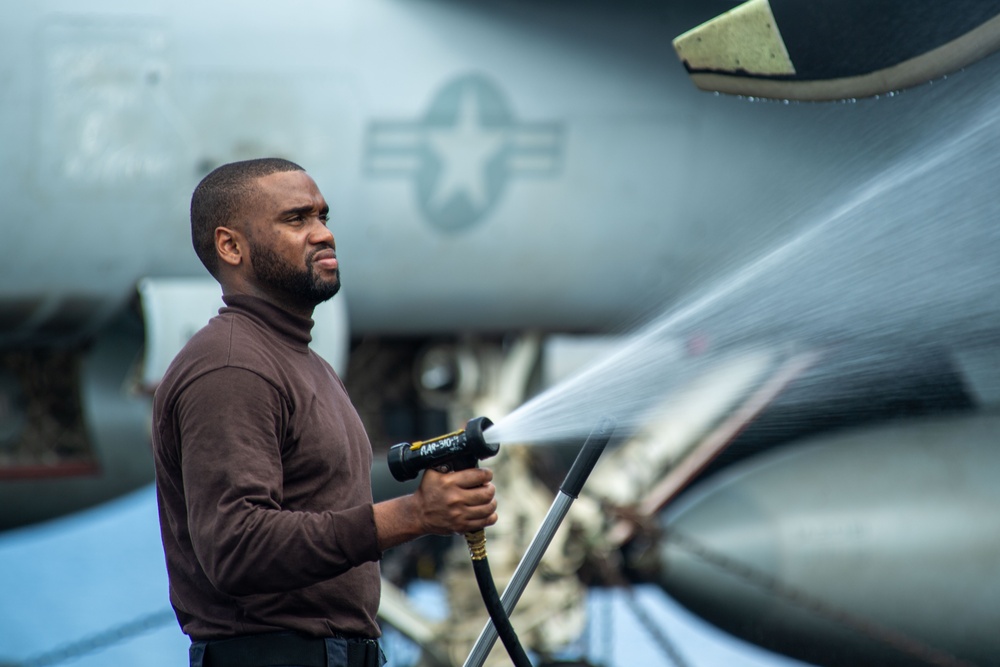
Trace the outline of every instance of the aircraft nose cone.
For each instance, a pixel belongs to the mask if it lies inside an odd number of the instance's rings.
[[[988,415],[899,423],[829,435],[821,440],[776,450],[733,467],[707,482],[660,517],[665,536],[650,554],[657,554],[654,581],[689,610],[728,632],[769,649],[812,663],[835,665],[993,664],[1000,651],[999,567],[996,560],[996,535],[1000,534],[1000,488],[994,476],[1000,465],[1000,448],[996,447],[1000,416]]]
[[[721,486],[711,485],[708,495],[698,495],[664,516],[662,523],[666,536],[659,549],[659,584],[672,596],[696,612],[700,610],[716,623],[718,614],[724,614],[733,622],[742,622],[748,615],[755,616],[763,612],[762,605],[767,604],[743,576],[750,568],[761,573],[774,573],[779,569],[780,515],[745,491],[744,484],[735,482]]]

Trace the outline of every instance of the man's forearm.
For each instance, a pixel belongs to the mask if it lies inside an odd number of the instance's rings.
[[[374,518],[378,548],[381,552],[417,538],[425,534],[423,527],[418,521],[419,512],[413,495],[407,495],[378,503],[373,506]]]

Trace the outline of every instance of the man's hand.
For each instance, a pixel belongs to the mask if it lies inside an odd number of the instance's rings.
[[[381,551],[427,534],[442,535],[471,532],[495,524],[498,518],[496,512],[495,488],[492,482],[492,470],[480,468],[473,468],[447,473],[443,473],[433,470],[425,470],[417,491],[410,495],[376,504],[373,509],[379,546]]]
[[[424,533],[442,535],[472,532],[497,523],[495,488],[491,481],[493,476],[491,469],[471,468],[444,474],[434,470],[425,470],[419,486],[414,495],[420,503]]]

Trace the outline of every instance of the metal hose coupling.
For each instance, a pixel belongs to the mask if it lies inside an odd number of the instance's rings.
[[[480,561],[487,558],[486,542],[485,529],[481,529],[468,533],[464,535],[470,552],[471,560],[476,561]]]

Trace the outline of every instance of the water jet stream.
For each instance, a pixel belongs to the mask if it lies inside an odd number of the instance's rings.
[[[509,442],[539,442],[584,438],[598,415],[614,415],[623,430],[638,428],[670,401],[663,400],[706,367],[741,349],[787,345],[818,347],[852,341],[852,356],[835,372],[864,376],[887,348],[951,345],[1000,329],[995,301],[1000,293],[1000,203],[993,193],[993,175],[1000,172],[1000,123],[988,109],[972,119],[961,132],[930,141],[914,149],[839,206],[810,222],[799,234],[629,336],[613,354],[525,403],[485,433],[486,440]],[[695,334],[710,340],[712,352],[698,357],[685,353],[684,341]],[[911,363],[922,362],[917,353]]]

